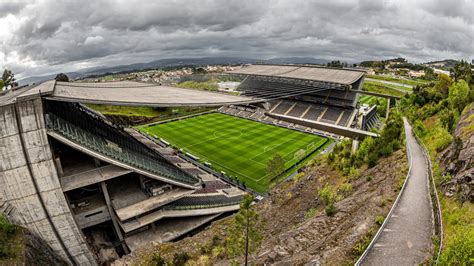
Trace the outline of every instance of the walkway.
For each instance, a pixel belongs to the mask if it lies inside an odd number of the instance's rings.
[[[432,213],[432,208],[428,186],[429,178],[427,171],[427,165],[423,153],[422,148],[417,142],[413,135],[411,127],[404,117],[405,131],[409,157],[411,157],[411,171],[405,188],[400,197],[399,201],[392,214],[388,219],[383,230],[373,246],[369,251],[366,258],[362,261],[362,265],[413,265],[421,263],[430,256],[433,248],[432,239],[434,228]]]

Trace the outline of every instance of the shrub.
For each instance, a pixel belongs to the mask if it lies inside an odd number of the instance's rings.
[[[1,214],[0,215],[0,233],[3,233],[7,235],[8,236],[13,235],[17,230],[17,226],[16,226],[12,224]]]
[[[151,265],[156,266],[163,266],[167,265],[166,260],[159,254],[157,253],[153,255],[151,261]]]
[[[368,231],[362,238],[353,248],[353,252],[354,254],[359,256],[360,255],[364,252],[369,245],[375,233],[375,230],[373,229],[369,229]]]
[[[331,203],[326,206],[325,208],[325,212],[327,216],[333,216],[337,211],[336,207],[335,207],[334,203],[331,202]]]
[[[343,183],[340,188],[340,189],[342,193],[345,197],[349,195],[352,191],[352,185],[349,183]]]
[[[323,187],[323,189],[319,192],[319,196],[324,204],[327,205],[333,202],[335,198],[335,193],[334,189],[331,185],[327,184]]]
[[[305,220],[309,219],[315,216],[316,215],[316,211],[318,211],[314,208],[311,208],[305,212],[304,217]]]
[[[442,265],[472,265],[474,262],[474,231],[472,228],[466,232],[458,232],[452,236],[451,240],[446,244],[445,249],[441,255],[440,261]]]
[[[369,168],[371,168],[375,166],[377,164],[378,158],[377,154],[373,153],[369,154],[367,162]]]
[[[366,177],[367,182],[369,182],[373,180],[373,176],[370,175]]]
[[[382,216],[377,216],[375,219],[375,223],[378,225],[382,225],[384,221],[384,217]]]
[[[187,261],[191,258],[186,252],[178,252],[180,253],[175,253],[173,259],[172,264],[175,266],[184,266]]]

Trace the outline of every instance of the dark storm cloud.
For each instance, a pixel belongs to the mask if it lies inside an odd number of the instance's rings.
[[[28,1],[19,2],[7,1],[3,1],[5,2],[0,2],[0,18],[12,14],[10,15],[14,15],[16,14],[24,8],[28,3]]]
[[[195,1],[129,1],[100,0],[96,1],[69,1],[7,2],[0,5],[0,65],[6,65],[25,75],[53,72],[63,69],[67,71],[83,67],[140,62],[167,57],[236,56],[267,58],[277,56],[309,56],[320,58],[355,61],[382,57],[403,56],[415,61],[421,61],[448,58],[471,58],[473,53],[473,23],[474,3],[470,0],[441,1],[421,0],[401,0],[397,1],[367,0],[301,1],[296,0],[222,1],[215,0]]]

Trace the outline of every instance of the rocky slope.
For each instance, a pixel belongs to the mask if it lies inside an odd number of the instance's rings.
[[[455,196],[456,197],[463,202],[468,201],[474,203],[474,103],[471,103],[471,105],[466,107],[456,127],[454,134],[454,140],[450,146],[444,151],[440,157],[441,165],[444,170],[443,175],[446,179],[441,183],[446,196],[451,197]]]
[[[2,248],[2,251],[7,253],[0,255],[0,265],[67,265],[67,263],[60,258],[57,254],[53,252],[46,242],[42,239],[33,234],[28,230],[19,226],[15,226],[14,232],[8,234],[8,241],[6,245],[10,245],[7,250]],[[0,232],[0,235],[5,234],[5,232]]]
[[[381,218],[387,214],[407,171],[407,164],[404,150],[400,150],[389,157],[381,160],[379,164],[370,170],[361,169],[361,174],[348,178],[333,170],[321,158],[317,163],[305,170],[305,174],[296,180],[286,182],[271,191],[270,196],[258,203],[256,207],[261,219],[261,227],[264,239],[259,249],[251,258],[253,264],[304,264],[309,262],[335,265],[353,263],[364,246],[362,242],[370,239],[370,233],[376,231]],[[233,216],[215,222],[200,233],[177,242],[158,245],[149,245],[115,262],[114,265],[147,264],[156,253],[170,261],[177,252],[185,252],[190,255],[192,260],[198,264],[209,264],[226,265],[230,263],[225,251],[225,239],[227,235],[227,229],[232,222]],[[317,194],[327,183],[338,189],[337,193],[336,214],[330,217],[325,214],[324,205]],[[343,184],[351,183],[351,189],[343,188]],[[359,244],[359,250],[353,248]]]

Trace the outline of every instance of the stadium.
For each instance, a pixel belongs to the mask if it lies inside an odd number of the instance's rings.
[[[248,65],[225,74],[240,78],[239,95],[178,88],[135,82],[74,83],[50,81],[34,86],[24,87],[0,96],[0,184],[4,198],[0,198],[1,209],[9,219],[28,228],[46,240],[52,249],[72,264],[95,264],[110,257],[126,254],[149,242],[161,243],[174,240],[227,213],[235,213],[244,194],[249,192],[262,197],[268,189],[294,174],[306,161],[344,137],[353,138],[356,150],[358,141],[368,136],[378,137],[368,129],[378,124],[375,109],[361,111],[357,103],[359,94],[374,94],[361,90],[365,73],[359,70],[289,65]],[[214,107],[211,111],[133,128],[128,128],[115,124],[99,113],[87,107],[86,104],[168,107],[183,106],[201,106]],[[282,171],[272,174],[268,170],[268,163],[277,153],[283,160]]]

